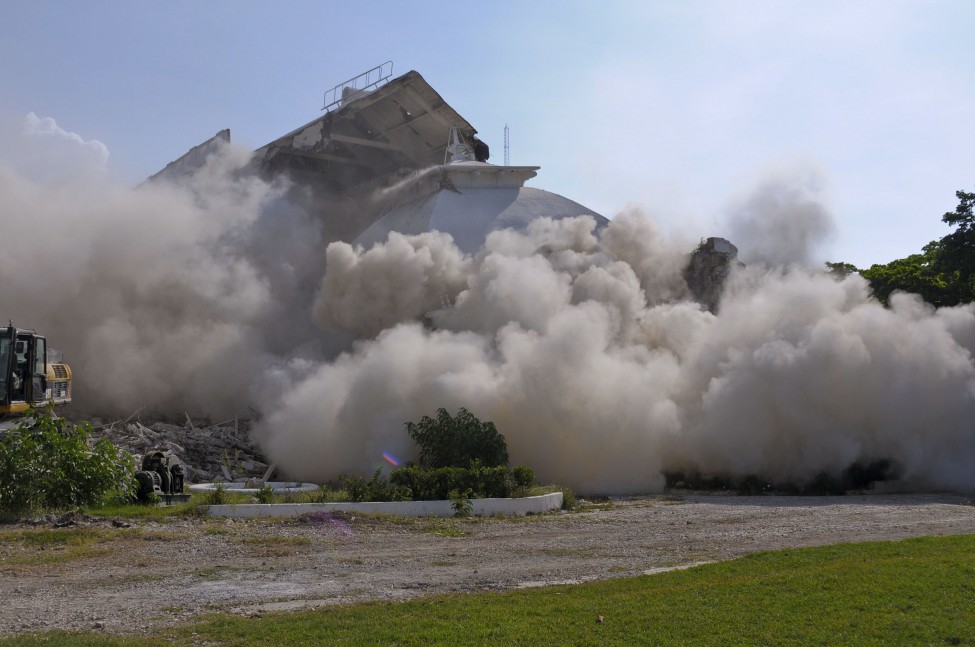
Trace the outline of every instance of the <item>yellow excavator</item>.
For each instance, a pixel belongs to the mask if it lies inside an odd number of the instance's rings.
[[[0,329],[0,417],[25,413],[30,408],[49,404],[59,405],[71,402],[72,378],[71,369],[62,361],[59,353],[47,347],[47,339],[31,329],[17,329],[11,321],[8,326]]]

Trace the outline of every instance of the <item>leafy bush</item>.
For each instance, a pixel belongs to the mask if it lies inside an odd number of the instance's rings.
[[[509,460],[505,438],[497,431],[494,423],[481,421],[465,408],[459,409],[457,415],[452,417],[446,409],[439,408],[436,419],[425,416],[417,423],[407,422],[406,427],[409,434],[420,448],[419,462],[421,467],[430,468],[452,467],[467,468],[474,460],[489,467],[506,466]]]
[[[470,468],[444,467],[436,469],[423,469],[413,466],[396,469],[390,474],[389,481],[400,488],[412,500],[447,500],[453,491],[465,492],[470,490],[474,498],[506,498],[525,491],[535,481],[530,468],[482,467],[475,462]]]
[[[377,468],[369,482],[360,477],[350,477],[343,474],[339,477],[351,501],[355,502],[370,501],[396,501],[407,500],[411,497],[409,491],[391,480],[387,480],[382,473],[382,468]]]
[[[91,424],[86,422],[71,426],[63,419],[35,410],[13,430],[0,434],[0,516],[14,518],[42,509],[60,510],[114,501],[131,500],[135,493],[134,464],[131,455],[120,451],[108,440],[103,438],[90,445]]]
[[[535,477],[532,469],[526,466],[518,466],[512,469],[512,475],[516,489],[526,490],[534,484]]]
[[[406,422],[407,431],[420,448],[419,466],[411,465],[393,470],[387,479],[378,468],[370,480],[359,477],[340,476],[340,480],[351,501],[443,500],[468,500],[472,498],[504,498],[526,491],[534,482],[534,474],[529,467],[507,468],[508,456],[506,442],[493,423],[480,421],[464,407],[454,417],[441,407],[435,419],[425,416],[418,423]]]
[[[205,493],[203,500],[203,505],[224,505],[230,502],[226,487],[222,484],[218,484],[213,489]]]

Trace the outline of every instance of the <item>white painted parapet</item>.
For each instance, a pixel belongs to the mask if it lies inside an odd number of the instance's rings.
[[[207,506],[210,516],[242,518],[277,518],[296,517],[308,513],[353,512],[418,517],[452,517],[455,512],[451,501],[433,501],[311,503],[239,504],[217,505]],[[505,516],[535,514],[561,509],[563,499],[562,491],[548,494],[521,498],[495,498],[471,499],[473,516]]]

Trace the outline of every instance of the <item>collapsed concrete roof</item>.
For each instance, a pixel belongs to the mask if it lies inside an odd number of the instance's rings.
[[[416,171],[444,163],[450,129],[457,128],[463,137],[474,144],[477,160],[486,161],[490,155],[488,146],[476,138],[476,129],[462,117],[415,71],[410,71],[373,90],[354,92],[338,101],[333,110],[255,150],[255,161],[266,175],[288,173],[298,181],[311,180],[334,194],[346,194],[389,185]],[[230,130],[226,128],[191,150],[148,179],[176,180],[200,167],[217,147],[231,141]]]
[[[257,150],[263,168],[273,173],[288,172],[297,177],[310,173],[326,182],[338,193],[366,184],[373,186],[390,183],[414,171],[444,163],[448,134],[456,127],[467,140],[474,141],[477,130],[462,117],[415,71],[411,71],[372,91],[354,93],[352,100],[342,100],[337,108]],[[486,161],[489,152],[484,144],[478,160]]]
[[[523,186],[525,181],[535,176],[539,166],[500,166],[486,163],[490,148],[476,137],[476,129],[452,108],[415,70],[391,80],[386,75],[373,83],[369,75],[381,66],[334,88],[335,98],[323,115],[255,150],[254,170],[270,178],[284,173],[294,181],[293,197],[304,208],[322,217],[325,242],[340,240],[368,245],[385,239],[390,230],[410,234],[436,229],[451,234],[464,251],[474,252],[492,230],[510,227],[520,230],[537,217],[560,218],[591,214],[601,227],[609,221],[590,209],[556,194]],[[230,130],[224,130],[194,148],[149,179],[176,180],[200,167],[211,153],[230,140]],[[364,88],[355,84],[363,78],[370,84]]]

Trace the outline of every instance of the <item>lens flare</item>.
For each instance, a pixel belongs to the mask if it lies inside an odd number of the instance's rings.
[[[388,452],[384,451],[383,454],[383,458],[390,464],[395,467],[398,467],[400,464],[399,460],[394,457],[393,455]]]

